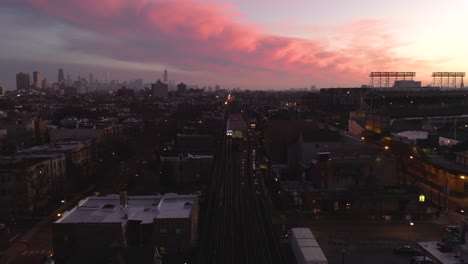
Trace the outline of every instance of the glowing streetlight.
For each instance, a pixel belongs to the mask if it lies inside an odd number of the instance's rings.
[[[411,235],[412,227],[414,226],[414,222],[410,221],[409,226],[408,241],[411,242]]]
[[[61,213],[57,213],[57,217],[61,217],[63,215]]]
[[[412,160],[413,158],[414,160],[414,156],[411,155],[411,156],[408,157]]]
[[[389,150],[389,146],[385,146],[384,148],[385,150]]]

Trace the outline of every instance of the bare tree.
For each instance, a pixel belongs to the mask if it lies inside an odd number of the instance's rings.
[[[32,171],[26,174],[26,180],[28,191],[28,208],[32,208],[32,217],[35,218],[38,209],[42,206],[48,201],[49,195],[49,191],[50,181],[51,177],[49,168],[45,165],[39,165]]]

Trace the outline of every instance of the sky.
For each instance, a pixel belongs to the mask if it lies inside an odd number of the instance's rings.
[[[395,0],[370,1],[366,0],[205,0],[0,0],[0,85],[9,90],[15,89],[15,73],[39,71],[51,82],[56,81],[58,68],[62,68],[75,79],[79,75],[86,77],[91,71],[97,79],[104,80],[107,71],[111,79],[126,80],[142,78],[148,83],[162,78],[163,70],[168,69],[170,80],[201,85],[220,85],[226,88],[239,87],[245,89],[281,89],[310,87],[314,85],[319,88],[342,87],[356,87],[369,83],[369,73],[373,71],[416,71],[416,79],[430,85],[432,71],[466,71],[468,67],[468,42],[466,13],[468,9],[468,0],[413,0],[409,1]]]

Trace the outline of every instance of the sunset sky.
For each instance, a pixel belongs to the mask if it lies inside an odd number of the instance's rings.
[[[413,0],[409,1],[395,0],[370,1],[364,0],[295,0],[286,1],[266,0],[223,0],[213,1],[191,0],[0,0],[0,85],[10,90],[15,89],[15,74],[21,71],[26,72],[39,71],[52,82],[57,80],[57,69],[62,66],[66,74],[86,76],[91,72],[102,81],[107,70],[112,79],[126,80],[142,78],[147,82],[153,82],[162,77],[162,70],[169,69],[169,79],[201,85],[220,85],[227,88],[236,87],[247,89],[278,89],[294,87],[353,87],[369,83],[369,71],[416,71],[416,79],[430,85],[432,71],[468,71],[468,47],[467,22],[468,0]]]

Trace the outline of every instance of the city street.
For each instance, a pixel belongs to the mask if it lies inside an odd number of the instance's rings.
[[[53,253],[52,238],[52,228],[51,223],[52,219],[49,217],[43,220],[32,228],[23,233],[18,236],[10,247],[5,252],[8,258],[7,263],[15,264],[19,264],[40,263],[43,258]]]
[[[28,229],[22,229],[14,238],[10,246],[5,251],[0,253],[7,255],[7,263],[16,264],[40,263],[45,257],[53,254],[52,235],[52,223],[58,218],[57,213],[60,213],[64,211],[64,205],[62,205],[53,212]],[[67,208],[71,208],[76,205],[78,201],[89,195],[94,190],[94,186],[91,186],[82,193],[79,194],[75,197],[67,202]]]

